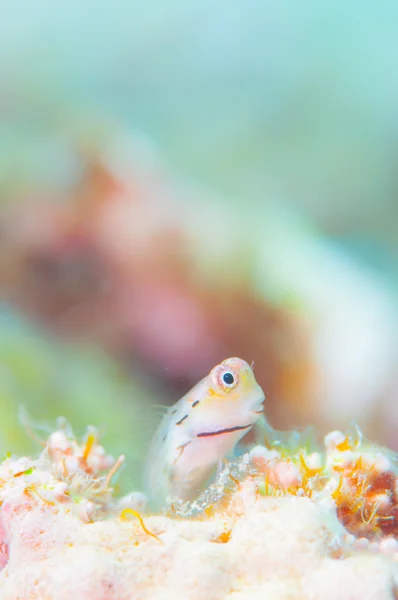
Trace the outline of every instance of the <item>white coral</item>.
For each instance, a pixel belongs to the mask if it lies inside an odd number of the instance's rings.
[[[337,517],[332,490],[305,496],[287,492],[281,482],[280,494],[261,495],[259,483],[267,464],[271,464],[275,474],[279,455],[257,447],[251,458],[248,454],[229,464],[210,488],[195,502],[170,508],[170,516],[142,516],[137,511],[144,507],[145,499],[139,492],[115,501],[110,486],[110,476],[118,463],[114,463],[108,476],[92,468],[88,459],[91,454],[100,459],[108,456],[95,438],[87,438],[83,446],[67,435],[67,439],[53,435],[39,460],[7,458],[0,466],[1,481],[0,492],[0,580],[1,600],[131,600],[200,600],[253,600],[266,598],[270,600],[393,600],[398,580],[397,541],[391,537],[372,542],[349,535]],[[300,453],[294,467],[300,466],[307,486],[309,474],[321,468],[320,456],[308,454],[304,459]],[[76,458],[79,469],[72,474],[67,469],[64,456]],[[284,478],[289,458],[279,458]],[[295,477],[289,480],[292,485],[301,485],[295,470]],[[328,451],[334,456],[338,448]]]

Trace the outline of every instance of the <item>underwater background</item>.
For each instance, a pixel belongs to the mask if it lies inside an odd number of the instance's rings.
[[[255,373],[267,396],[266,413],[271,425],[284,430],[314,424],[321,434],[355,420],[369,438],[397,450],[398,402],[398,40],[396,33],[398,6],[394,1],[348,3],[225,1],[160,2],[21,2],[17,0],[0,7],[0,452],[31,452],[41,428],[50,431],[56,417],[64,414],[78,433],[89,423],[101,427],[108,451],[128,454],[128,480],[138,483],[141,460],[158,419],[157,404],[172,404],[221,360],[233,355],[255,362]]]

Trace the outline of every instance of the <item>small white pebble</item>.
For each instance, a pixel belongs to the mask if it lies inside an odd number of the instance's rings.
[[[379,552],[380,548],[380,546],[379,542],[370,542],[368,546],[369,551],[374,552]]]
[[[295,486],[299,486],[301,484],[302,480],[301,474],[298,468],[292,463],[283,461],[278,463],[273,470],[273,475],[272,479],[275,479],[277,483],[285,489]]]
[[[390,555],[394,554],[398,552],[398,542],[395,538],[389,537],[391,538],[386,538],[381,541],[380,544],[380,551],[385,554]]]
[[[263,465],[273,460],[280,458],[280,454],[275,450],[270,450],[260,445],[258,445],[251,449],[249,453],[254,462]]]
[[[48,442],[48,446],[51,451],[58,451],[65,452],[70,449],[70,443],[66,434],[60,431],[56,431],[50,435]]]
[[[317,452],[315,452],[310,454],[306,455],[305,460],[305,462],[308,468],[315,469],[320,469],[322,466],[322,462],[321,455]]]
[[[56,499],[56,500],[61,501],[66,499],[67,497],[66,492],[68,488],[68,485],[64,482],[57,482],[54,487],[54,495]]]
[[[337,446],[345,441],[346,437],[341,431],[336,430],[331,432],[324,437],[324,443],[327,449],[327,450],[336,449]]]
[[[368,548],[369,546],[369,540],[366,538],[362,537],[355,540],[354,545],[355,548],[359,550],[363,550]]]

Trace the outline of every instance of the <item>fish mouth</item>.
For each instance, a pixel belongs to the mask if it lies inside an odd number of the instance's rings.
[[[214,431],[208,432],[202,432],[197,434],[198,439],[199,438],[208,437],[212,437],[226,434],[236,432],[236,431],[248,429],[252,427],[254,423],[249,423],[251,424],[243,425],[239,425],[232,427]]]

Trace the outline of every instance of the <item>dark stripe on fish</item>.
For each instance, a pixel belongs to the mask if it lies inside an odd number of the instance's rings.
[[[199,400],[197,400],[192,404],[192,408],[198,405],[199,404]]]
[[[254,424],[248,424],[250,425],[242,426],[237,426],[220,430],[213,432],[205,432],[197,434],[197,438],[204,437],[208,437],[220,435],[250,428]]]
[[[186,415],[182,418],[177,422],[176,421],[176,425],[178,425],[182,424],[183,421],[188,418],[188,415]]]

